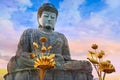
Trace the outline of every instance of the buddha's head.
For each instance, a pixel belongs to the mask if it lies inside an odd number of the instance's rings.
[[[54,30],[55,24],[57,19],[58,11],[54,6],[55,5],[53,5],[49,3],[46,3],[44,4],[39,8],[37,16],[38,18],[39,28],[41,28],[49,30]]]

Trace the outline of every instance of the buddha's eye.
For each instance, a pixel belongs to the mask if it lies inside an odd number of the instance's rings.
[[[51,19],[55,19],[55,16],[51,15]]]
[[[49,17],[49,15],[48,14],[44,14],[43,17]]]

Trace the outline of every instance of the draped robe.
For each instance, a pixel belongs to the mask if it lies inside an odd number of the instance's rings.
[[[41,31],[43,30],[37,29],[28,29],[24,31],[21,37],[19,42],[17,52],[16,50],[16,55],[11,58],[8,64],[7,68],[8,70],[8,74],[5,75],[5,80],[39,80],[38,72],[34,69],[34,61],[31,59],[30,59],[29,55],[34,52],[33,43],[34,42],[38,43],[39,47],[43,46],[42,45],[39,39],[42,37],[46,37],[48,39],[46,43],[45,44],[46,47],[51,46],[52,46],[50,53],[54,53],[56,55],[55,57],[55,61],[58,62],[59,66],[58,64],[57,68],[48,70],[45,76],[45,80],[93,80],[92,72],[92,68],[91,64],[87,61],[83,60],[78,61],[76,60],[71,60],[70,52],[69,49],[68,42],[64,34],[56,32],[48,33]]]

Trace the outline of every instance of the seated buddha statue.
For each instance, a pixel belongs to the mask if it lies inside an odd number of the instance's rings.
[[[39,46],[42,46],[42,44],[39,40],[39,38],[44,37],[48,38],[47,39],[47,43],[45,45],[47,48],[50,44],[52,47],[52,48],[50,52],[55,54],[55,60],[57,63],[55,68],[48,70],[45,76],[45,80],[93,80],[92,72],[92,68],[91,63],[85,60],[72,60],[70,54],[68,42],[64,34],[60,33],[55,31],[55,24],[57,20],[58,12],[58,11],[55,7],[55,6],[50,3],[44,3],[38,10],[37,17],[39,25],[37,29],[28,29],[24,31],[22,35],[18,44],[18,48],[16,52],[16,55],[11,58],[7,66],[8,74],[5,75],[5,80],[40,80],[38,74],[37,70],[34,67],[34,61],[31,59],[30,59],[29,55],[34,51],[33,42],[37,42]]]

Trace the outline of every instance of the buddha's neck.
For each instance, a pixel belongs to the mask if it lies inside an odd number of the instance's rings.
[[[52,29],[40,28],[41,31],[45,33],[49,33],[47,34],[54,32]]]

